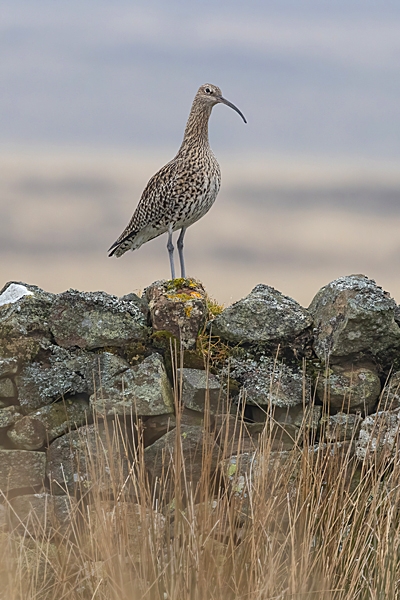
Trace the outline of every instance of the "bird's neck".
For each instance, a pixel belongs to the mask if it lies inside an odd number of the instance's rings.
[[[185,148],[190,147],[193,145],[197,145],[209,146],[208,129],[208,123],[212,107],[210,106],[198,103],[194,100],[185,129],[183,141],[178,154],[184,152]]]

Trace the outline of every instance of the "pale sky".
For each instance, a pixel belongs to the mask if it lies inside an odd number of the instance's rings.
[[[239,107],[249,121],[246,126],[235,112],[222,105],[214,107],[210,123],[210,140],[222,169],[222,189],[214,208],[186,234],[187,274],[202,279],[211,295],[226,303],[245,295],[259,282],[270,284],[306,305],[321,286],[335,278],[352,273],[366,273],[400,300],[400,2],[371,0],[200,0],[1,0],[0,17],[0,287],[9,279],[35,284],[54,292],[69,288],[100,289],[119,295],[144,288],[154,280],[170,277],[164,236],[117,260],[107,259],[107,249],[128,223],[148,178],[176,154],[195,91],[205,81],[221,86],[224,96]]]
[[[192,98],[199,85],[207,81],[219,85],[227,98],[238,105],[248,119],[247,128],[234,113],[221,106],[217,106],[212,117],[211,138],[216,151],[229,151],[241,154],[251,151],[297,154],[358,155],[378,157],[400,157],[400,2],[361,0],[296,0],[258,1],[246,0],[162,0],[2,0],[0,19],[0,77],[2,93],[0,97],[1,140],[6,143],[45,143],[138,148],[171,148],[174,152],[179,144]]]

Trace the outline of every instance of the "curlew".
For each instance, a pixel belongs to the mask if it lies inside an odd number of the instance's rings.
[[[194,99],[186,126],[182,143],[176,156],[156,173],[149,181],[142,194],[136,209],[128,225],[109,250],[109,255],[119,257],[129,250],[133,251],[152,239],[167,232],[168,236],[167,246],[171,271],[171,278],[175,279],[173,232],[180,230],[177,244],[181,270],[181,277],[186,277],[183,252],[183,241],[187,228],[206,214],[215,201],[220,187],[221,175],[219,165],[209,145],[208,132],[208,124],[213,106],[221,102],[230,107],[238,113],[246,123],[245,117],[237,107],[223,97],[219,87],[209,84],[204,84],[199,88]]]

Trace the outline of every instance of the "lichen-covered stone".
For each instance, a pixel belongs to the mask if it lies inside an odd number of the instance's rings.
[[[346,412],[353,412],[360,410],[366,412],[371,411],[378,399],[381,388],[380,380],[376,371],[372,366],[355,366],[347,364],[348,365],[334,365],[318,380],[317,387],[317,392],[320,400],[328,404],[332,411],[343,410]]]
[[[392,411],[380,411],[365,418],[362,423],[360,428],[359,437],[356,443],[355,453],[358,459],[363,460],[370,460],[374,462],[381,459],[389,459],[397,455],[399,446],[400,422],[400,409]]]
[[[203,458],[210,467],[210,476],[215,470],[218,463],[219,450],[215,443],[212,435],[205,432],[203,427],[182,425],[180,431],[180,442],[182,453],[183,470],[180,475],[182,480],[182,490],[190,488],[194,495],[198,483],[204,474],[203,467]],[[172,474],[174,470],[173,466],[176,459],[176,430],[171,430],[144,450],[144,462],[151,484],[157,487],[157,492],[167,499],[174,496],[174,483]]]
[[[9,511],[10,527],[16,532],[22,535],[27,532],[32,536],[42,538],[43,534],[50,534],[56,532],[63,534],[71,523],[76,509],[76,500],[70,496],[56,496],[44,493],[19,496],[11,499],[10,502],[11,510]]]
[[[400,345],[400,329],[395,320],[396,302],[372,280],[363,275],[352,275],[346,277],[342,277],[323,287],[314,298],[309,307],[309,311],[313,317],[315,326],[315,334],[314,349],[318,357],[324,360],[352,355],[373,355],[385,360],[389,360],[388,351]]]
[[[271,416],[276,423],[293,425],[299,429],[311,432],[316,432],[319,428],[322,411],[322,406],[311,404],[303,406],[303,404],[298,404],[298,405],[286,407],[282,407],[274,406],[272,410],[256,406],[251,406],[251,418],[257,423],[265,423],[268,417]]]
[[[400,408],[400,371],[399,371],[392,374],[390,378],[386,383],[382,392],[382,396],[379,405],[379,410],[388,411]]]
[[[0,488],[3,493],[7,493],[16,489],[34,487],[43,485],[45,474],[46,455],[42,452],[21,450],[8,450],[2,449],[0,452]]]
[[[29,412],[65,397],[64,395],[91,394],[102,386],[104,387],[119,374],[130,368],[129,364],[124,360],[107,352],[97,354],[85,352],[81,350],[71,351],[52,345],[41,360],[24,364],[16,380],[18,391],[19,403],[25,412]]]
[[[286,344],[292,341],[312,325],[312,320],[306,309],[302,307],[293,299],[282,294],[268,285],[260,284],[253,289],[249,295],[226,309],[211,322],[212,334],[234,343],[248,343],[263,344],[267,343]]]
[[[186,408],[204,413],[207,404],[211,414],[224,411],[224,399],[221,390],[220,382],[216,376],[206,371],[197,369],[185,368],[177,369],[177,379],[178,383],[182,382],[181,394],[180,399],[183,404]]]
[[[25,412],[29,412],[35,409],[49,404],[61,398],[67,394],[88,393],[88,387],[92,387],[93,379],[90,374],[93,366],[93,356],[82,352],[71,353],[62,348],[52,345],[45,357],[40,360],[30,363],[25,363],[16,379],[16,383],[18,390],[19,403]]]
[[[6,377],[1,379],[0,380],[0,397],[1,399],[8,398],[14,398],[16,395],[16,390],[13,382],[11,378]]]
[[[51,336],[48,319],[51,305],[55,295],[43,291],[38,287],[19,282],[8,282],[0,292],[0,354],[1,358],[16,358],[30,360],[35,357],[41,348],[49,344]]]
[[[143,424],[143,430],[144,446],[147,447],[168,432],[173,430],[176,426],[177,419],[173,413],[168,413],[170,414],[159,415],[148,417]],[[191,426],[204,426],[204,414],[185,408],[179,413],[180,425]],[[213,425],[213,417],[210,415],[210,424]]]
[[[252,423],[245,423],[239,416],[226,413],[227,414],[220,414],[215,416],[213,427],[216,442],[221,448],[225,456],[230,455],[235,455],[242,452],[251,452],[255,450],[258,445],[259,438],[264,428],[264,424]]]
[[[42,448],[46,441],[46,429],[41,421],[29,415],[30,416],[25,416],[15,422],[15,423],[7,432],[8,437],[17,448],[28,450],[36,450]]]
[[[47,451],[46,473],[49,479],[51,493],[61,496],[67,492],[73,494],[78,491],[84,494],[94,489],[103,493],[112,493],[115,489],[119,491],[124,484],[129,473],[129,465],[126,456],[126,441],[123,440],[119,431],[112,422],[102,422],[95,425],[88,425],[66,434],[52,442]]]
[[[119,347],[124,346],[132,342],[145,339],[148,335],[147,318],[147,308],[145,302],[134,294],[119,299],[104,292],[80,292],[76,290],[69,290],[56,296],[51,306],[50,319],[50,328],[57,344],[65,348],[78,347],[89,350],[108,346]]]
[[[362,417],[358,414],[354,414],[339,412],[337,414],[324,417],[321,421],[321,426],[324,432],[325,439],[330,442],[344,441],[358,438],[358,435],[362,421]]]
[[[19,407],[13,406],[9,406],[0,409],[0,429],[8,428],[13,425],[16,421],[22,417],[20,412]]]
[[[103,381],[101,389],[90,397],[90,406],[104,416],[131,414],[142,416],[160,415],[173,412],[174,406],[172,389],[164,365],[162,358],[159,354],[154,353],[137,365],[131,368],[107,382]]]
[[[78,395],[40,408],[31,413],[30,416],[41,422],[45,429],[45,441],[49,442],[69,431],[86,424],[91,415],[91,411],[89,406],[89,402],[85,395]]]
[[[0,358],[0,377],[11,376],[17,374],[19,364],[17,359],[15,358]]]
[[[181,342],[184,349],[195,348],[198,334],[205,323],[207,315],[207,303],[205,290],[200,283],[192,279],[175,279],[171,281],[162,280],[154,283],[145,290],[145,296],[149,303],[150,314],[154,335],[158,332],[167,332]]]
[[[280,407],[288,407],[303,403],[308,403],[310,398],[310,383],[308,378],[299,370],[262,355],[258,361],[251,357],[240,359],[231,359],[230,366],[230,376],[236,379],[243,384],[243,398],[248,404],[261,405],[271,404]]]

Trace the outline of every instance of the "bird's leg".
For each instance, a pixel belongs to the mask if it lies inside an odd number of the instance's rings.
[[[181,230],[181,232],[177,241],[177,244],[179,256],[181,271],[181,276],[182,278],[186,278],[186,277],[183,252],[183,241],[186,230],[185,226]]]
[[[175,279],[175,275],[174,258],[173,254],[174,252],[174,248],[172,240],[172,228],[168,230],[168,237],[167,248],[169,255],[170,264],[171,272],[171,279]]]

